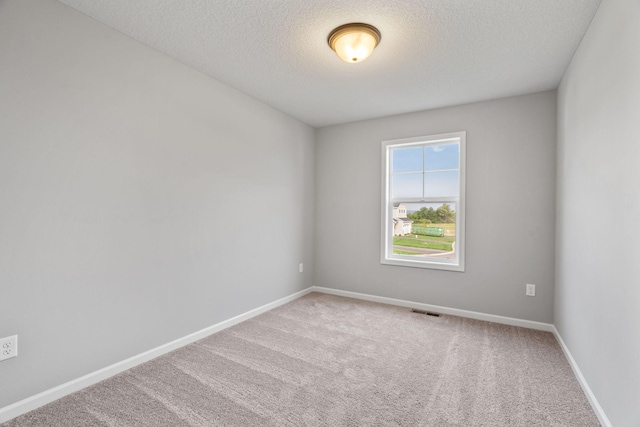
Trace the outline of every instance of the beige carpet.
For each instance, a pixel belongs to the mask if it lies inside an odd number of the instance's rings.
[[[595,426],[599,424],[553,335],[549,333],[449,316],[435,317],[413,313],[409,309],[314,293],[142,365],[13,420],[2,426],[395,426]]]

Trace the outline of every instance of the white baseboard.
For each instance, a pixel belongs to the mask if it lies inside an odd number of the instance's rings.
[[[538,330],[553,332],[555,327],[551,324],[502,316],[440,306],[378,296],[315,286],[311,290],[317,292],[346,297],[387,304],[430,311],[462,317],[521,327]]]
[[[231,318],[145,352],[83,376],[0,409],[0,424],[65,396],[99,382],[169,352],[199,340],[207,336],[242,322],[312,292],[312,287],[306,289]]]
[[[577,379],[591,406],[599,420],[603,427],[611,427],[612,425],[596,398],[573,357],[556,327],[554,325],[553,330],[554,335],[559,343]]]

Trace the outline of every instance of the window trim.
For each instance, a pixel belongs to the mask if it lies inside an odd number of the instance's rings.
[[[382,209],[381,216],[381,264],[388,265],[465,272],[465,230],[466,168],[466,131],[382,141],[381,149],[381,205]],[[456,203],[456,249],[458,257],[457,263],[444,261],[436,258],[432,260],[418,260],[400,255],[393,255],[391,230],[392,230],[393,201],[389,199],[390,187],[391,156],[389,154],[391,149],[400,145],[425,145],[434,144],[454,139],[459,139],[459,195],[455,201],[455,197],[424,197],[417,199],[407,198],[402,200],[408,202],[443,202],[450,201]]]

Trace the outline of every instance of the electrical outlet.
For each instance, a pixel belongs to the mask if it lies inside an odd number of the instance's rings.
[[[303,273],[304,267],[303,268],[303,263],[300,263],[299,266],[299,272],[302,273]]]
[[[18,356],[18,343],[17,339],[18,339],[17,335],[12,336],[0,339],[0,361],[11,358]]]
[[[536,292],[536,285],[534,284],[526,284],[526,296],[535,296]]]

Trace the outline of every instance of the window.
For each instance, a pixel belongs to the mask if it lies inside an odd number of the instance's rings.
[[[382,238],[381,263],[402,266],[464,271],[464,235],[465,147],[466,131],[446,134],[389,141],[382,142]]]

